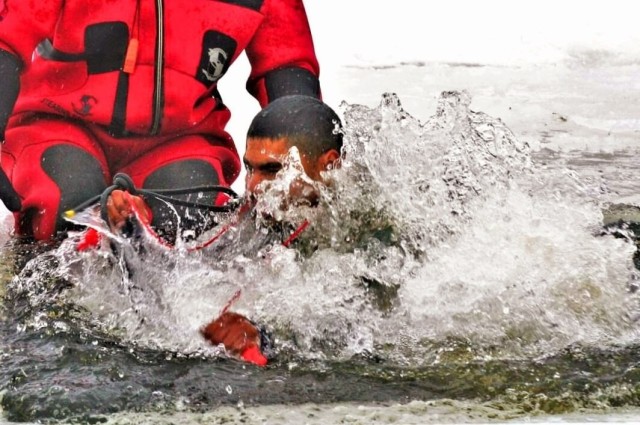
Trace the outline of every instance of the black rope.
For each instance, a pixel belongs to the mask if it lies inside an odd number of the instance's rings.
[[[71,217],[79,211],[83,210],[97,203],[100,203],[100,214],[102,219],[108,223],[107,200],[114,190],[123,190],[132,194],[132,195],[158,199],[169,203],[175,205],[206,210],[212,212],[231,212],[237,208],[237,203],[231,202],[221,206],[212,205],[195,202],[186,201],[172,197],[171,195],[180,195],[207,192],[213,192],[224,193],[236,200],[239,198],[235,191],[227,187],[216,185],[187,188],[163,189],[146,189],[136,188],[131,178],[127,175],[123,173],[117,173],[113,179],[112,185],[108,187],[100,194],[91,198],[72,209],[65,212],[65,216]]]

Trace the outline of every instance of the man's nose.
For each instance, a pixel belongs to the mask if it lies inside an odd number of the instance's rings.
[[[253,193],[258,185],[262,182],[262,178],[260,177],[258,173],[252,173],[251,175],[247,175],[246,182],[246,191],[252,193]]]

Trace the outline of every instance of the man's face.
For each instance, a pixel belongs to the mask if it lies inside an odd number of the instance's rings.
[[[265,181],[273,180],[278,172],[283,168],[283,164],[290,148],[290,144],[284,138],[278,139],[248,138],[244,158],[244,164],[246,168],[246,176],[245,187],[246,191],[253,194],[258,186]],[[301,162],[306,174],[313,180],[321,180],[320,172],[322,170],[318,163],[318,158],[310,158],[302,154]]]

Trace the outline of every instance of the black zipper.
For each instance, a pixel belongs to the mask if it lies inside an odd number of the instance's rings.
[[[164,44],[164,15],[163,0],[156,0],[157,31],[156,46],[155,77],[154,86],[152,118],[152,123],[150,133],[152,135],[158,134],[161,126],[162,112],[164,100],[163,92]]]

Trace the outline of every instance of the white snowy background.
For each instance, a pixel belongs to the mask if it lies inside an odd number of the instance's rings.
[[[524,1],[512,0],[452,0],[439,2],[422,0],[395,0],[391,2],[364,0],[306,0],[305,4],[321,66],[321,81],[324,100],[336,109],[342,101],[376,106],[383,92],[397,92],[408,112],[421,119],[427,119],[434,111],[435,99],[441,91],[469,89],[473,97],[474,69],[469,69],[468,84],[463,80],[455,80],[456,86],[451,88],[449,79],[439,74],[422,76],[424,86],[409,85],[405,78],[376,78],[376,72],[367,72],[367,67],[419,62],[481,64],[502,67],[520,67],[534,74],[538,64],[560,64],[579,52],[601,52],[584,60],[597,60],[602,57],[618,63],[637,63],[640,59],[640,4],[630,0],[597,1],[557,0]],[[221,82],[222,93],[233,114],[229,127],[241,154],[244,148],[244,134],[253,116],[258,110],[257,102],[243,90],[249,71],[248,61],[242,56]],[[243,187],[243,174],[233,186],[239,192]],[[409,67],[403,74],[409,75],[416,70]],[[640,73],[636,81],[640,84]]]

